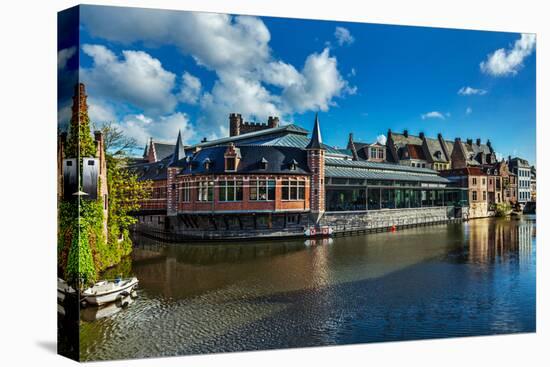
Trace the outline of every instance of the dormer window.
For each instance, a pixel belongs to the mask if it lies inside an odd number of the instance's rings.
[[[228,172],[236,172],[241,158],[240,149],[236,147],[232,142],[228,146],[224,156],[225,171]]]
[[[226,157],[225,160],[225,170],[228,171],[235,171],[236,169],[236,158],[234,157]]]
[[[441,151],[436,151],[434,155],[435,155],[435,157],[439,159],[440,157],[441,159]]]
[[[203,164],[204,164],[204,168],[207,172],[208,171],[211,169],[212,165],[212,161],[208,158],[206,158]]]
[[[265,170],[267,169],[268,161],[264,158],[262,158],[260,162],[260,168],[261,170]]]
[[[297,168],[298,162],[294,159],[293,159],[290,164],[289,168],[291,171],[295,171]]]

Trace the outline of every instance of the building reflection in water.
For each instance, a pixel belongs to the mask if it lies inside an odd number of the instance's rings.
[[[518,265],[530,263],[533,252],[533,241],[536,234],[536,223],[534,219],[528,218],[513,219],[515,218],[490,219],[477,219],[475,225],[466,224],[468,236],[466,236],[468,249],[468,262],[475,263],[483,263],[490,264],[495,262],[504,263],[515,259]],[[513,221],[519,221],[514,224]]]

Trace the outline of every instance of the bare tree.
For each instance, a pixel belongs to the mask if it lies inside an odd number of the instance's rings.
[[[100,129],[103,134],[106,153],[114,157],[127,157],[134,150],[138,147],[137,141],[132,137],[127,136],[117,125],[112,122],[107,122],[102,125]]]

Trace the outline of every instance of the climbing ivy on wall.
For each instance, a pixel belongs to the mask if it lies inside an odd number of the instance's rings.
[[[150,192],[150,182],[138,181],[137,175],[127,169],[127,160],[122,157],[114,157],[107,154],[108,217],[107,222],[107,237],[104,231],[104,206],[103,197],[93,201],[83,197],[76,198],[72,201],[63,201],[59,203],[58,216],[58,274],[72,285],[79,288],[85,287],[96,281],[100,273],[124,260],[132,252],[132,244],[129,234],[129,227],[137,221],[130,215],[132,211],[139,209],[139,202],[148,196]],[[80,122],[71,120],[71,126],[67,142],[66,157],[74,157],[77,152],[82,156],[96,156],[96,146],[91,134],[87,114],[81,114]],[[81,145],[78,145],[78,139],[74,136],[79,136]]]

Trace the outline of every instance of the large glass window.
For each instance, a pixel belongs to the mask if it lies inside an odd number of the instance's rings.
[[[395,207],[395,197],[394,190],[392,189],[388,189],[382,188],[381,191],[381,208],[384,209],[394,209]]]
[[[201,181],[198,183],[197,192],[197,201],[205,202],[209,202],[213,201],[213,194],[214,182],[212,181]]]
[[[224,180],[220,181],[219,186],[219,201],[243,201],[242,181],[233,179],[234,180]]]
[[[380,194],[381,192],[379,188],[368,188],[367,197],[368,208],[369,210],[373,210],[380,209],[381,207],[381,201]]]
[[[305,180],[299,179],[291,179],[289,180],[282,180],[282,189],[281,191],[282,195],[282,200],[305,200]]]
[[[189,182],[184,182],[181,188],[180,201],[186,202],[190,202],[191,200],[191,183]]]
[[[275,187],[276,183],[275,180],[259,179],[261,180],[251,180],[249,187],[249,200],[254,201],[270,201],[275,199]]]
[[[357,211],[366,209],[366,192],[365,188],[329,188],[326,189],[325,197],[326,209],[328,211]]]

